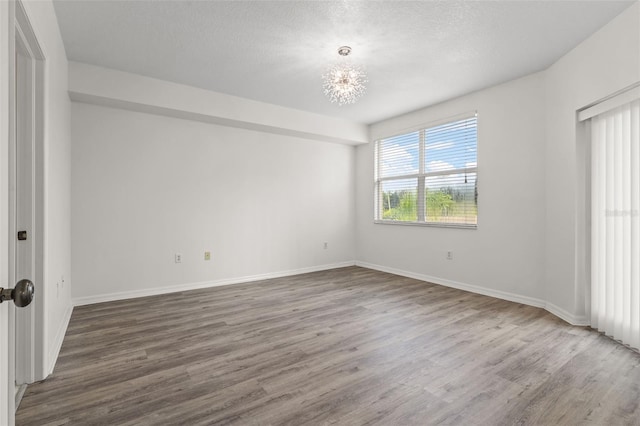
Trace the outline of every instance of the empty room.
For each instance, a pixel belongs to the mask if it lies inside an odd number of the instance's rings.
[[[441,1],[359,1],[1,0],[0,11],[0,425],[640,425],[640,4],[639,0]]]

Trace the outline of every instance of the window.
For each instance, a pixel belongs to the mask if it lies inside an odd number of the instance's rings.
[[[375,167],[376,171],[375,190],[376,205],[375,218],[377,223],[397,223],[476,228],[477,224],[478,179],[477,174],[477,118],[475,114],[462,119],[375,141]]]

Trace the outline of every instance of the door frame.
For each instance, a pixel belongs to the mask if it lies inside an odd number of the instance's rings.
[[[15,44],[13,35],[14,1],[0,2],[0,27],[2,31],[0,35],[0,64],[4,64],[0,69],[0,239],[0,285],[4,287],[11,285],[9,278],[9,200],[9,150],[10,142],[13,138],[13,131],[11,107],[14,103],[14,93],[12,81],[14,81]],[[14,351],[15,328],[12,320],[14,316],[14,306],[9,303],[1,303],[0,309],[0,424],[13,426],[15,406]]]
[[[21,365],[28,371],[19,371],[23,376],[35,380],[45,379],[47,371],[46,367],[45,292],[44,280],[45,196],[45,128],[46,64],[45,57],[21,0],[0,1],[0,91],[0,242],[0,287],[11,287],[15,285],[15,192],[14,173],[16,169],[15,149],[16,135],[15,122],[16,60],[16,32],[30,48],[38,65],[34,67],[33,113],[34,121],[34,212],[34,227],[40,234],[39,242],[34,241],[36,268],[33,280],[36,285],[36,300],[40,299],[27,323],[20,327],[20,336],[16,342],[15,307],[13,303],[0,303],[0,425],[13,425],[15,421],[16,397],[16,343],[22,348],[18,355],[29,360]]]
[[[32,280],[35,287],[35,296],[31,305],[25,308],[16,310],[15,339],[16,357],[15,364],[15,379],[18,385],[22,385],[45,379],[47,373],[45,344],[46,328],[45,316],[44,259],[44,148],[45,56],[21,1],[17,0],[14,11],[14,48],[24,54],[30,62],[27,76],[30,86],[27,92],[28,98],[22,96],[22,101],[27,101],[30,133],[31,156],[29,160],[31,164],[31,184],[27,191],[31,197],[32,213],[29,219],[31,227],[32,250],[30,250],[32,277],[14,276],[14,282],[23,278]],[[14,193],[10,193],[9,228],[9,236],[17,236],[16,198]],[[17,138],[10,145],[10,175],[15,179],[15,167],[17,163],[15,155],[11,155],[11,146],[18,143]],[[14,267],[17,254],[15,244],[10,245],[9,259],[10,263],[9,272]],[[15,181],[10,180],[11,188],[15,187]],[[27,188],[15,188],[22,190]]]

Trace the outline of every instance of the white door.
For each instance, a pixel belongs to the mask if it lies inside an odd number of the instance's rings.
[[[29,34],[30,28],[23,28],[27,25],[18,2],[16,10],[15,51],[15,130],[15,172],[11,174],[15,183],[15,208],[8,213],[15,212],[15,219],[9,223],[10,233],[14,238],[15,280],[29,279],[41,288],[41,278],[36,269],[36,244],[38,237],[35,216],[37,204],[35,185],[37,180],[36,169],[37,134],[39,127],[37,123],[38,79],[37,46],[33,46],[35,40],[30,40]],[[36,315],[42,298],[37,298],[38,301],[15,311],[16,342],[15,351],[16,357],[15,378],[18,385],[30,383],[42,377],[37,377],[35,345],[36,341]]]
[[[9,178],[11,174],[9,168],[9,153],[10,143],[13,139],[13,118],[12,107],[15,101],[14,94],[14,84],[15,60],[13,30],[14,2],[0,2],[0,150],[0,287],[7,287],[11,286],[9,270],[9,213],[10,209]],[[13,321],[14,309],[11,303],[1,303],[0,308],[0,425],[10,425],[14,423],[15,396],[14,361],[14,325]]]
[[[43,217],[43,115],[44,77],[43,56],[21,3],[11,1],[0,6],[3,31],[8,30],[0,35],[2,57],[10,67],[1,71],[3,100],[0,105],[2,124],[6,124],[7,133],[2,133],[1,162],[0,210],[2,241],[7,241],[0,250],[0,263],[2,270],[0,287],[11,288],[27,288],[25,280],[35,281],[36,287],[42,290],[43,274],[43,245],[41,240]],[[41,301],[18,309],[10,300],[0,303],[0,366],[0,425],[13,424],[19,385],[44,379],[44,329],[43,318],[44,308]]]

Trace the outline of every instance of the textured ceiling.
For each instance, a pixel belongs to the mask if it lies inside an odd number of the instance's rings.
[[[633,1],[550,1],[137,1],[53,1],[69,59],[185,84],[242,97],[365,123],[377,121],[544,69],[631,5]],[[337,47],[347,44],[353,48],[352,59],[367,70],[369,81],[366,95],[355,105],[339,106],[329,103],[322,91],[321,77],[327,65],[338,58]]]

